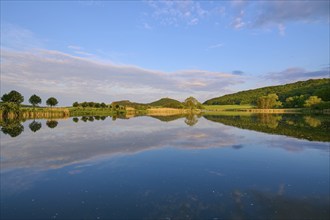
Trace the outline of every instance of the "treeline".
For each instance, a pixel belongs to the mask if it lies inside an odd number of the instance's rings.
[[[258,114],[250,116],[240,116],[236,115],[232,116],[218,115],[204,115],[203,117],[210,121],[217,122],[227,125],[245,129],[258,131],[271,134],[275,134],[289,136],[297,138],[310,140],[313,141],[320,141],[329,142],[330,140],[329,132],[330,128],[330,122],[329,117],[324,116],[320,115],[312,115],[314,116],[306,115],[294,115],[286,114],[282,115],[270,114]]]
[[[3,94],[1,98],[0,108],[3,117],[7,117],[9,113],[11,113],[15,115],[15,117],[19,117],[22,112],[21,109],[22,104],[24,101],[24,96],[20,93],[14,90],[13,90],[8,93]],[[32,94],[34,95],[31,95],[28,101],[32,105],[33,111],[37,107],[42,103],[42,99],[38,96],[36,94]],[[52,107],[58,105],[58,101],[55,97],[51,97],[46,100],[47,107],[48,106]]]
[[[92,102],[85,102],[77,103],[79,102],[74,102],[72,106],[75,107],[81,107],[85,108],[86,107],[101,108],[112,108],[112,105],[106,105],[103,101],[102,103]]]
[[[261,109],[280,108],[282,107],[287,108],[308,108],[323,109],[330,108],[330,102],[323,102],[322,99],[316,96],[311,96],[307,98],[303,95],[298,96],[290,97],[287,98],[284,103],[281,102],[276,94],[270,94],[268,95],[259,97],[257,101],[257,107]]]
[[[278,101],[282,103],[282,107],[293,108],[300,107],[304,107],[305,102],[312,96],[316,96],[324,102],[328,102],[330,101],[330,79],[327,78],[323,79],[313,79],[305,81],[301,81],[284,85],[266,87],[250,90],[238,92],[236,93],[214,98],[206,101],[202,104],[211,105],[229,105],[236,104],[240,105],[245,104],[257,105],[260,97],[264,97],[270,94],[276,94],[278,98],[277,102]],[[323,104],[326,105],[330,105],[327,103]]]
[[[170,108],[183,109],[201,109],[203,108],[202,104],[195,98],[193,97],[189,97],[185,99],[184,102],[181,102],[177,100],[169,98],[162,98],[156,101],[145,104],[141,103],[136,103],[128,101],[115,102],[122,105],[132,107],[137,109],[142,108],[143,109],[154,107]]]

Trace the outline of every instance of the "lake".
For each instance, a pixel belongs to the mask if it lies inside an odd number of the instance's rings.
[[[192,116],[145,116],[129,118],[91,117],[45,120],[10,121],[2,124],[1,131],[1,219],[195,219],[329,219],[330,211],[329,181],[330,157],[330,116],[298,115],[216,115]]]

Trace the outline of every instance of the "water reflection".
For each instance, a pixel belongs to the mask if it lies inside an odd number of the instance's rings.
[[[33,120],[29,125],[30,130],[34,132],[35,132],[41,129],[42,125],[41,122],[36,122],[38,121]]]
[[[262,215],[257,219],[288,219],[292,220],[311,219],[328,219],[330,214],[329,209],[330,202],[328,197],[325,194],[324,197],[306,197],[308,198],[302,196],[297,198],[293,197],[286,196],[279,194],[275,194],[268,192],[254,190],[249,192],[253,197],[253,201],[255,202],[254,211],[258,211]],[[249,214],[253,217],[252,213]]]
[[[79,122],[79,118],[77,117],[73,117],[72,120],[74,120],[72,121],[76,123]]]
[[[306,123],[310,126],[315,128],[321,126],[321,120],[314,118],[310,116],[304,116],[305,123]]]
[[[53,132],[48,132],[45,130],[38,136],[31,136],[27,134],[22,138],[15,141],[3,140],[2,156],[8,159],[2,162],[1,167],[5,169],[17,168],[38,167],[42,169],[55,168],[105,155],[131,154],[151,149],[159,148],[170,145],[175,147],[186,148],[206,149],[212,147],[217,147],[237,145],[241,141],[242,137],[237,134],[228,132],[228,129],[217,130],[208,127],[196,129],[192,131],[181,122],[174,124],[174,127],[163,127],[155,124],[153,119],[145,117],[143,118],[135,118],[135,120],[122,121],[119,123],[108,121],[102,121],[90,123],[79,123],[72,129],[73,122],[67,121],[62,121],[61,124],[66,127],[60,128],[58,132],[62,138],[55,137]],[[49,143],[54,143],[50,146],[49,147]],[[20,148],[25,145],[24,149]],[[56,147],[51,146],[56,145]]]
[[[47,120],[46,124],[48,127],[53,129],[53,128],[57,127],[58,123],[58,121],[54,120]]]
[[[6,119],[0,122],[1,127],[1,131],[5,134],[7,134],[11,136],[12,137],[16,137],[20,135],[24,130],[24,126],[21,124],[20,120],[16,119]]]
[[[206,115],[208,114],[202,116],[208,120],[215,122],[240,128],[258,131],[266,133],[284,135],[314,141],[330,141],[330,136],[328,135],[330,132],[330,117],[326,115],[293,115],[285,114],[287,115],[267,114],[243,115]],[[0,122],[2,132],[16,138],[24,131],[24,127],[18,119],[13,119],[11,120],[5,120]],[[189,126],[195,126],[202,115],[189,114],[184,115],[158,116],[149,116],[149,117],[155,118],[163,122],[170,122],[184,118],[184,123]],[[108,116],[82,116],[81,118],[73,117],[72,121],[76,123],[80,121],[85,122],[104,121]],[[41,123],[34,120],[29,126],[31,130],[35,132],[41,129]],[[54,128],[58,126],[58,120],[51,119],[46,122],[47,127]],[[114,122],[117,119],[130,119],[124,115],[116,115],[111,117]]]
[[[202,116],[208,120],[219,123],[240,128],[258,131],[271,134],[276,134],[289,136],[297,138],[310,140],[313,141],[319,141],[330,142],[330,117],[327,115],[317,115],[313,116],[297,115],[283,114],[285,115],[267,114],[257,114],[255,115],[206,115]]]
[[[92,219],[102,218],[111,219],[296,219],[306,218],[326,219],[329,215],[329,143],[315,142],[245,130],[225,125],[231,123],[244,126],[258,122],[258,128],[273,130],[285,126],[293,126],[311,128],[303,117],[298,118],[283,116],[279,117],[257,116],[247,119],[240,116],[227,116],[212,118],[193,116],[186,116],[179,118],[136,117],[129,120],[113,120],[100,117],[79,117],[60,121],[54,129],[46,129],[50,121],[43,120],[22,122],[21,126],[31,127],[15,139],[5,135],[1,137],[1,185],[1,217],[20,219],[24,218],[46,219],[52,217],[65,219],[90,217]],[[316,118],[322,122],[317,128],[324,127],[324,120]]]
[[[185,118],[185,123],[189,126],[195,126],[193,125],[197,124],[198,121],[197,116],[198,115],[194,114],[190,113],[192,114],[187,114]]]

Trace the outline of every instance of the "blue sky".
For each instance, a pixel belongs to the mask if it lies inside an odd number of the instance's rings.
[[[1,94],[14,89],[24,94],[26,101],[34,92],[45,99],[51,96],[57,97],[60,105],[69,105],[76,101],[97,101],[109,103],[116,100],[127,99],[140,102],[149,102],[166,96],[182,100],[191,95],[202,101],[214,97],[242,90],[315,78],[329,77],[329,1],[185,1],[1,1]]]

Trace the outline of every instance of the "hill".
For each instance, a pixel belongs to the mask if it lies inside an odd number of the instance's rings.
[[[121,106],[130,107],[137,109],[146,109],[148,105],[149,104],[147,104],[132,102],[128,100],[123,100],[119,101],[116,101],[111,104],[113,105],[117,105]]]
[[[182,103],[179,101],[174,99],[168,98],[162,98],[158,100],[153,102],[144,104],[145,103],[138,103],[127,100],[116,101],[111,104],[116,105],[118,105],[117,104],[121,106],[130,107],[137,109],[145,109],[148,107],[154,107],[173,108],[182,108],[184,107]]]
[[[280,101],[284,102],[286,98],[290,97],[304,95],[302,96],[308,97],[314,95],[320,97],[324,101],[330,101],[330,78],[325,78],[323,79],[312,79],[305,81],[300,81],[293,83],[282,85],[265,87],[261,88],[244,91],[239,92],[218,97],[207,100],[202,104],[211,105],[221,105],[244,104],[251,104],[255,105],[259,97],[274,93],[278,95]]]
[[[148,104],[149,106],[158,107],[175,108],[182,108],[184,107],[182,103],[177,100],[169,98],[162,98],[162,99],[152,102]]]

